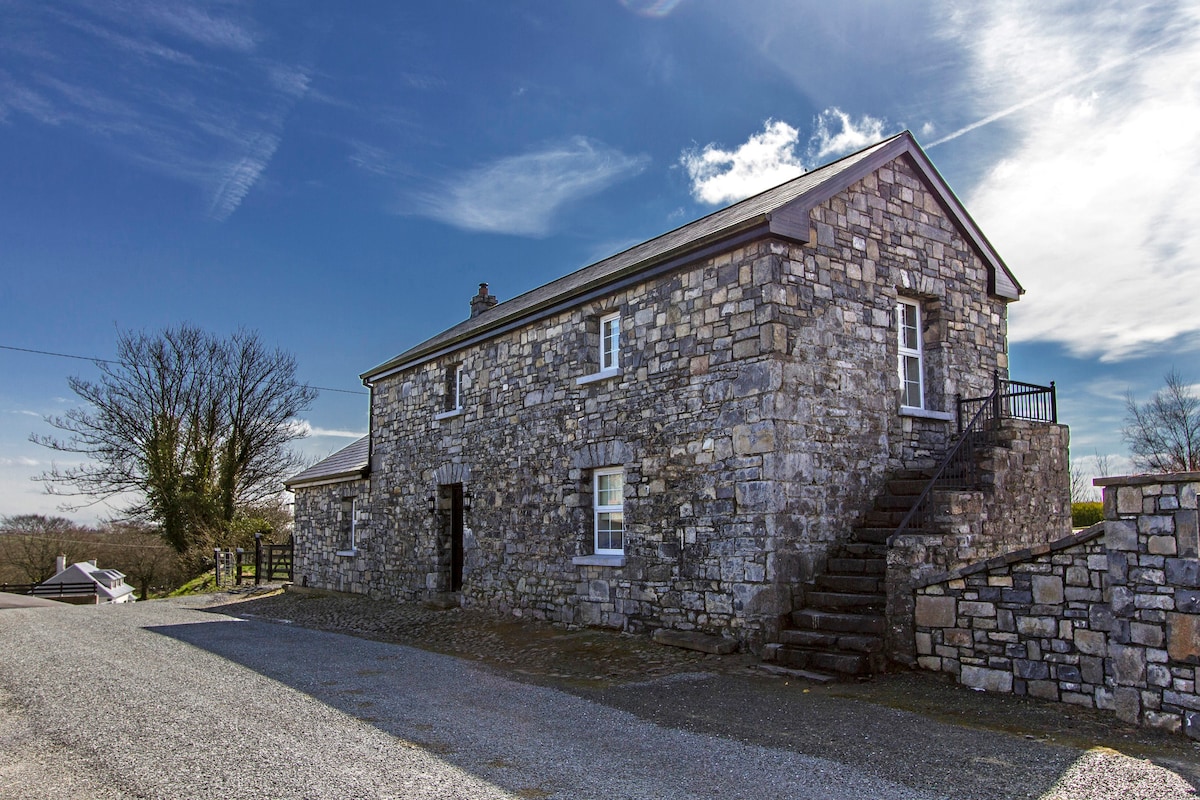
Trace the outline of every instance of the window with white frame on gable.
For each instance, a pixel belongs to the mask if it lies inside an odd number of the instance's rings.
[[[620,340],[620,312],[613,312],[600,316],[598,320],[594,317],[588,322],[588,335],[591,339],[590,348],[592,362],[597,368],[596,372],[578,378],[576,383],[580,385],[612,378],[621,375]]]
[[[443,412],[455,412],[462,409],[462,387],[463,371],[462,364],[447,365],[445,376],[445,387],[443,405]]]
[[[921,305],[917,300],[902,297],[898,299],[896,308],[898,339],[898,366],[901,389],[901,406],[905,408],[925,409],[925,367]]]
[[[624,469],[619,467],[593,470],[593,509],[594,553],[598,555],[622,555],[624,551],[625,528],[624,523]]]
[[[600,348],[599,367],[601,372],[614,371],[620,368],[619,350],[620,330],[620,316],[618,312],[601,317],[599,334],[600,338]]]

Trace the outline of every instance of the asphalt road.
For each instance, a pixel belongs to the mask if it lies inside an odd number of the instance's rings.
[[[760,684],[697,672],[627,685],[593,696],[519,682],[479,664],[400,645],[202,611],[202,599],[103,606],[13,609],[0,612],[0,798],[92,797],[97,798],[718,798],[765,797],[811,798],[1072,797],[1170,800],[1197,796],[1182,773],[1110,750],[1083,751],[1000,733],[964,730],[908,712],[845,701],[822,707],[826,719],[845,711],[839,730],[862,728],[862,739],[819,756],[823,718],[796,720],[806,707],[781,701],[777,682]],[[781,715],[810,733],[811,747],[803,737],[765,738],[762,731]],[[936,742],[941,769],[932,782],[929,742]]]

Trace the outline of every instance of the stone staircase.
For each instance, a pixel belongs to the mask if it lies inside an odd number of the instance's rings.
[[[834,547],[827,558],[826,571],[805,587],[803,608],[790,615],[791,627],[780,631],[779,642],[764,647],[763,660],[785,668],[813,671],[819,675],[859,676],[882,671],[887,662],[884,646],[886,595],[885,585],[887,540],[919,497],[929,479],[928,473],[904,469],[888,479],[885,490],[848,541]]]

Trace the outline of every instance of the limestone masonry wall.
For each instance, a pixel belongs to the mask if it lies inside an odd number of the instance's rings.
[[[313,584],[411,601],[449,590],[449,517],[444,509],[431,514],[429,497],[441,486],[461,483],[471,506],[464,516],[461,603],[535,618],[640,631],[663,627],[733,636],[752,649],[769,637],[838,539],[846,538],[882,488],[886,472],[942,450],[954,425],[948,414],[900,415],[894,308],[901,293],[923,302],[930,410],[950,411],[956,391],[972,397],[989,391],[994,370],[1007,370],[1005,301],[989,294],[988,267],[908,162],[901,157],[812,209],[809,244],[764,236],[644,279],[379,379],[373,388],[370,492],[360,521],[367,530],[354,555],[337,555],[331,538],[311,541],[296,567]],[[624,469],[625,553],[615,560],[592,558],[592,471],[608,466]],[[599,318],[620,312],[619,370],[599,375]],[[447,370],[462,368],[462,409],[445,411]],[[331,508],[315,505],[319,529]]]
[[[956,674],[964,685],[1111,710],[1124,720],[1200,738],[1200,696],[1196,685],[1200,654],[1200,534],[1197,523],[1197,494],[1200,472],[1097,480],[1104,488],[1105,522],[1051,543],[1002,556],[937,577],[917,590],[915,611],[917,663],[923,668]]]

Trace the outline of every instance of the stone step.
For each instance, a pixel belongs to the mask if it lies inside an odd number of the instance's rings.
[[[882,635],[886,629],[886,620],[883,614],[834,612],[815,609],[802,609],[791,614],[792,622],[796,629],[824,632],[853,633]]]
[[[885,510],[873,509],[864,515],[864,527],[871,528],[889,528],[893,530],[897,527],[907,514],[909,510]]]
[[[786,629],[780,633],[780,644],[803,648],[833,650],[867,653],[883,652],[883,641],[881,636],[859,634],[806,631],[795,629]]]
[[[933,469],[900,469],[890,475],[889,480],[912,481],[919,481],[928,482],[931,478],[933,474]]]
[[[816,577],[814,583],[817,590],[832,592],[878,594],[886,592],[885,582],[881,577],[861,574],[840,574],[830,571]]]
[[[757,669],[772,675],[801,679],[823,684],[832,682],[837,680],[837,676],[829,673],[780,666],[772,663],[757,664]],[[774,660],[774,655],[770,659],[766,659],[766,652],[763,660]]]
[[[796,648],[784,644],[776,653],[776,662],[782,666],[831,672],[843,675],[858,675],[868,673],[870,664],[869,658],[866,654],[834,652]]]
[[[856,542],[848,542],[837,547],[835,554],[838,557],[878,559],[886,559],[887,549],[886,545]]]
[[[862,556],[849,557],[841,556],[828,558],[826,565],[827,572],[832,574],[853,575],[884,576],[886,572],[886,560],[882,558],[873,558]]]
[[[886,607],[886,595],[873,593],[855,593],[811,591],[805,593],[806,605],[815,608],[838,611],[855,610],[880,610]]]
[[[855,541],[861,543],[886,545],[888,539],[895,531],[896,527],[860,527],[854,529],[853,536]]]
[[[874,510],[902,510],[906,512],[910,509],[918,498],[917,496],[909,495],[897,495],[889,493],[877,497],[874,504]]]
[[[912,497],[915,500],[923,492],[929,481],[928,477],[923,479],[893,479],[888,481],[886,485],[886,491],[891,495]]]

